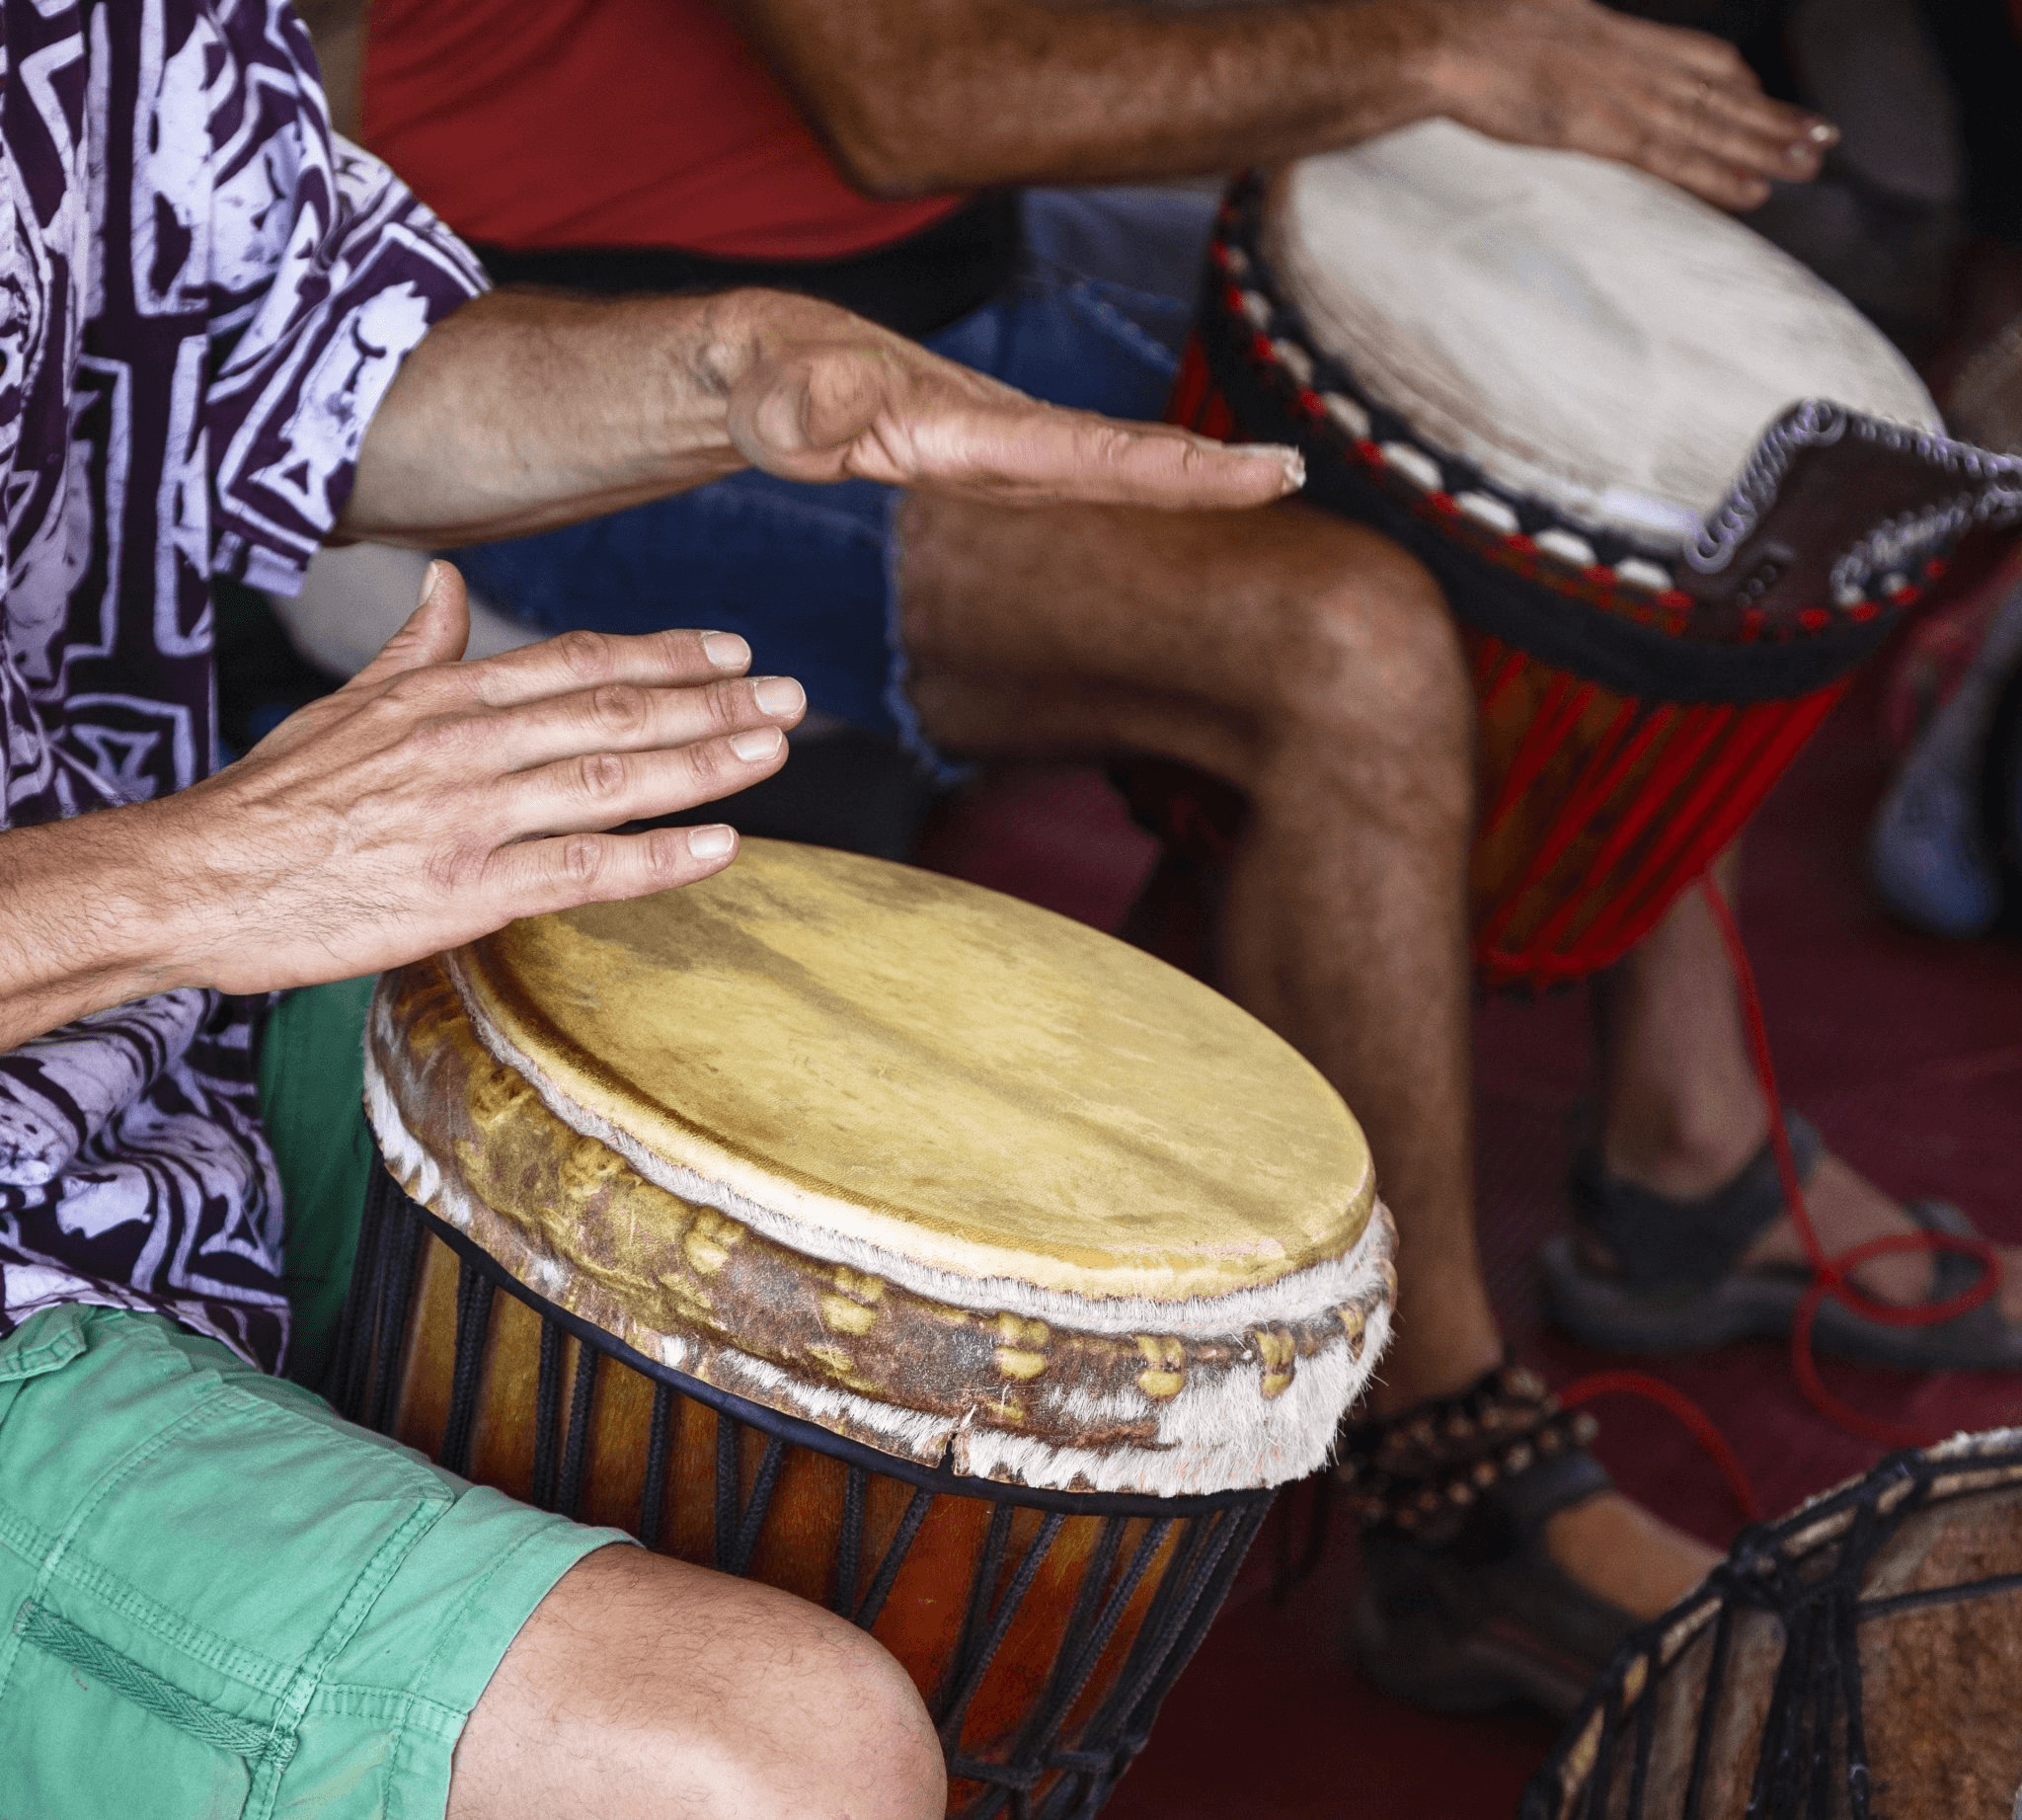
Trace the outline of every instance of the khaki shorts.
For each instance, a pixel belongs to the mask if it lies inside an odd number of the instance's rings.
[[[438,1820],[445,1810],[452,1753],[468,1714],[526,1618],[572,1564],[622,1535],[577,1525],[466,1483],[380,1437],[342,1421],[322,1400],[155,1316],[85,1306],[39,1312],[0,1343],[0,1820]]]

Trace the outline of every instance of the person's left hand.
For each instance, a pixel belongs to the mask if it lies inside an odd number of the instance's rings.
[[[771,293],[750,293],[758,311],[750,360],[729,389],[729,432],[736,448],[751,465],[783,478],[815,483],[855,479],[1018,505],[1077,502],[1186,509],[1239,509],[1270,503],[1303,485],[1304,465],[1296,449],[1281,445],[1225,445],[1169,425],[1129,423],[1048,405],[889,332],[822,305]]]

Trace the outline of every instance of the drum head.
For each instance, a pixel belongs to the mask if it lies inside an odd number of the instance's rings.
[[[1070,920],[941,875],[826,850],[747,838],[733,868],[680,892],[519,922],[452,956],[452,971],[484,1044],[526,1076],[566,1123],[598,1136],[672,1192],[694,1194],[697,1177],[794,1223],[798,1247],[837,1256],[823,1240],[848,1239],[970,1281],[1001,1278],[1078,1297],[1182,1301],[1255,1289],[1351,1250],[1371,1217],[1374,1187],[1368,1150],[1351,1113],[1311,1066],[1261,1024],[1179,971]]]
[[[1510,146],[1439,119],[1288,167],[1271,195],[1265,251],[1317,349],[1341,360],[1373,400],[1399,414],[1430,444],[1471,462],[1493,484],[1661,553],[1677,550],[1721,502],[1764,431],[1788,405],[1814,398],[1929,433],[1942,430],[1937,412],[1912,370],[1885,338],[1842,297],[1749,228],[1662,181],[1583,154]]]

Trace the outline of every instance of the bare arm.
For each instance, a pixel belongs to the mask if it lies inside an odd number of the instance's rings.
[[[901,196],[1011,183],[1124,182],[1217,172],[1347,144],[1439,114],[1514,141],[1576,149],[1636,164],[1726,206],[1750,206],[1767,197],[1766,178],[1809,179],[1831,132],[1812,117],[1765,99],[1733,47],[1706,36],[1629,19],[1585,0],[1306,0],[1225,6],[1069,5],[1018,0],[718,0],[768,60],[851,180],[872,195]]]
[[[670,632],[635,639],[578,633],[480,662],[458,663],[469,625],[463,584],[449,564],[433,564],[418,612],[358,677],[288,719],[245,758],[192,788],[159,801],[0,833],[0,1052],[93,1011],[149,993],[193,986],[248,992],[356,976],[464,942],[519,916],[680,886],[723,868],[737,850],[731,830],[666,829],[623,836],[602,831],[626,822],[679,811],[743,788],[778,768],[806,701],[796,682],[745,676],[749,649],[735,635]]]
[[[505,290],[475,300],[436,326],[407,359],[369,426],[339,534],[427,548],[520,534],[599,514],[705,482],[748,464],[788,478],[817,482],[859,478],[1029,505],[1064,500],[1188,508],[1240,508],[1264,504],[1294,488],[1302,476],[1291,450],[1233,450],[1164,426],[1124,424],[1041,404],[827,304],[758,290],[708,297],[587,301],[545,292]]]

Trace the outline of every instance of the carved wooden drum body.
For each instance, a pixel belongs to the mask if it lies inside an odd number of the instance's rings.
[[[1488,984],[1552,984],[1618,959],[1734,835],[1903,608],[1927,587],[1963,530],[2016,514],[2017,463],[1945,438],[1935,408],[1903,358],[1848,303],[1745,226],[1643,173],[1574,154],[1508,146],[1437,119],[1236,186],[1212,240],[1200,322],[1170,415],[1210,434],[1296,441],[1307,454],[1309,500],[1385,530],[1433,568],[1466,633],[1479,708],[1479,824],[1470,879],[1476,963]]]
[[[2011,1816],[2022,1799],[2022,1430],[1960,1438],[1924,1452],[1901,1454],[1777,1523],[1749,1529],[1700,1591],[1625,1642],[1523,1800],[1522,1820],[1882,1820],[1882,1816]]]
[[[1238,1568],[1275,1486],[1316,1468],[1388,1333],[1390,1237],[1359,1128],[1318,1074],[1253,1020],[1175,971],[1077,925],[972,886],[855,856],[750,840],[731,871],[678,894],[526,921],[382,981],[368,1032],[367,1112],[389,1172],[369,1207],[339,1371],[344,1407],[475,1478],[691,1559],[790,1588],[869,1626],[912,1672],[942,1731],[957,1812],[1086,1815],[1108,1795]]]

